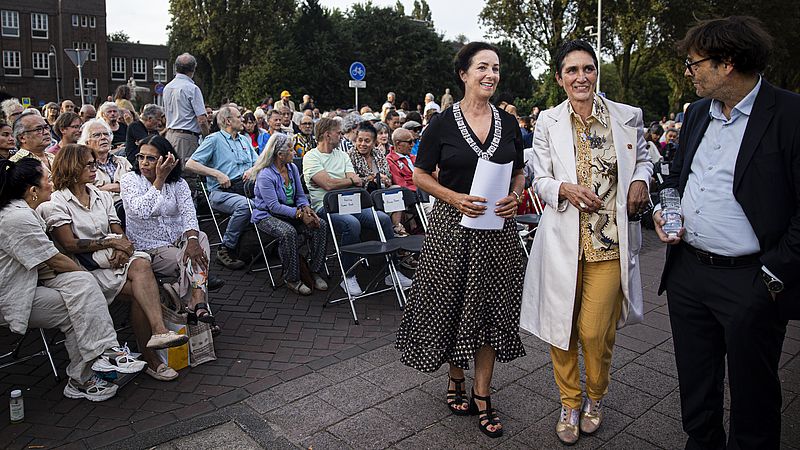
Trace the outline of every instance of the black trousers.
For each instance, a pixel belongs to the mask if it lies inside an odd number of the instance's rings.
[[[779,318],[777,307],[760,276],[761,264],[733,268],[705,265],[681,245],[673,249],[676,254],[668,275],[666,287],[679,381],[683,427],[688,435],[686,449],[717,449],[726,448],[726,438],[723,426],[723,408],[725,361],[727,355],[729,389],[731,397],[730,432],[727,449],[779,449],[781,427],[781,389],[777,371],[787,323]]]

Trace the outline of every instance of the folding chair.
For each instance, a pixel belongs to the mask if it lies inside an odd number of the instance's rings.
[[[275,279],[272,273],[272,268],[283,268],[282,264],[275,264],[271,265],[266,252],[272,247],[278,244],[279,240],[277,238],[267,235],[268,241],[265,246],[261,231],[254,222],[253,227],[255,231],[259,246],[264,262],[264,267],[256,268],[252,268],[258,258],[254,258],[250,261],[247,272],[252,273],[267,271],[273,291],[283,284],[276,283]],[[255,197],[254,188],[256,182],[246,182],[244,186],[245,195],[248,199],[248,207],[252,217],[253,209],[252,201]]]
[[[394,290],[400,309],[404,307],[397,270],[392,261],[392,256],[400,247],[396,240],[387,241],[384,235],[371,201],[370,195],[365,189],[344,189],[326,192],[323,201],[336,253],[342,275],[342,281],[361,264],[367,261],[368,256],[384,256],[386,261],[385,270],[378,271],[361,295],[353,295],[349,290],[346,283],[344,285],[347,296],[335,300],[331,300],[334,289],[331,289],[325,305],[338,303],[347,300],[350,304],[355,323],[359,323],[354,304],[356,300],[389,291]],[[356,195],[360,201],[361,209],[369,208],[377,224],[377,228],[380,241],[365,241],[344,245],[340,245],[332,218],[333,215],[346,213],[340,213],[340,201],[343,197]],[[381,276],[385,274],[387,269],[391,277],[393,286],[369,292],[372,287],[376,287]],[[343,253],[355,255],[357,259],[349,268],[345,268],[341,258]]]
[[[376,190],[371,193],[371,198],[374,210],[386,212],[385,209],[387,197],[401,192],[405,209],[413,207],[417,209],[418,213],[421,217],[424,213],[415,193],[407,188],[399,187],[389,188]],[[424,239],[424,235],[411,235],[404,237],[396,237],[395,239],[402,250],[418,253],[421,251]],[[427,232],[427,227],[423,222],[423,227]]]
[[[45,356],[47,357],[56,382],[60,382],[60,377],[53,360],[48,341],[43,329],[39,328],[38,330],[42,340],[43,346],[43,350],[33,354],[22,357],[19,356],[23,343],[26,337],[34,332],[34,329],[29,328],[23,336],[13,345],[12,350],[7,353],[0,355],[0,360],[9,359],[12,361],[0,365],[0,369],[21,363],[39,356]]]
[[[198,183],[201,187],[202,192],[208,207],[210,215],[210,218],[213,222],[219,239],[219,243],[210,243],[210,247],[222,245],[223,240],[223,236],[221,232],[220,224],[223,224],[230,219],[226,217],[218,222],[215,211],[210,201],[210,197],[205,182],[200,181]],[[199,221],[204,221],[199,218],[198,216]]]
[[[521,244],[526,256],[529,256],[528,246],[525,240],[532,241],[538,226],[543,211],[539,197],[534,191],[531,185],[527,189],[528,194],[531,199],[535,213],[518,215],[516,218],[518,225],[518,232]]]

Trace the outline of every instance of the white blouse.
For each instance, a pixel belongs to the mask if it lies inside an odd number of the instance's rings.
[[[126,215],[126,234],[138,251],[147,251],[166,246],[174,245],[185,232],[191,230],[200,231],[189,187],[185,180],[180,179],[176,182],[165,183],[161,190],[156,189],[151,182],[141,175],[134,172],[129,172],[122,176],[120,183],[121,194]]]

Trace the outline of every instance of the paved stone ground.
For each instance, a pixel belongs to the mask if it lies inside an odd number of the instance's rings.
[[[507,429],[503,439],[491,440],[477,431],[476,418],[451,416],[443,401],[447,375],[443,369],[429,376],[401,365],[392,344],[401,313],[391,295],[367,299],[356,305],[362,325],[354,326],[347,305],[322,308],[323,295],[300,298],[282,289],[273,292],[262,276],[219,270],[228,283],[212,300],[225,333],[216,339],[217,361],[182,371],[178,382],[159,383],[141,374],[112,400],[97,404],[66,399],[62,394],[64,382],[55,383],[42,357],[1,371],[0,388],[6,399],[10,388],[24,388],[26,423],[15,425],[0,420],[0,448],[152,448],[166,449],[245,448],[458,448],[560,448],[552,430],[560,407],[546,346],[532,336],[524,334],[528,356],[496,367],[492,397]],[[580,439],[579,448],[681,448],[684,440],[679,420],[679,403],[666,300],[654,294],[663,261],[663,248],[648,234],[641,258],[646,306],[645,323],[620,329],[612,366],[612,383],[606,404],[606,423],[597,435]],[[784,388],[783,447],[800,449],[800,323],[790,323],[780,370]],[[13,340],[6,330],[0,331],[0,349],[7,348]],[[62,376],[66,353],[60,348],[56,353]],[[8,417],[7,402],[1,401],[0,416]],[[39,343],[32,338],[26,349],[38,350]]]

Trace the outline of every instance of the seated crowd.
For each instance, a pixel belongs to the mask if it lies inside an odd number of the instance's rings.
[[[276,239],[286,287],[302,296],[329,289],[324,276],[330,232],[335,232],[343,246],[361,241],[361,229],[378,230],[370,209],[354,214],[327,214],[323,201],[326,192],[358,186],[370,191],[398,186],[416,191],[413,181],[414,151],[424,121],[419,113],[385,106],[381,114],[334,111],[321,115],[310,97],[304,99],[302,112],[296,111],[287,91],[272,109],[265,104],[251,112],[228,102],[206,118],[217,131],[204,136],[196,149],[183,161],[169,139],[164,107],[150,104],[135,112],[129,93],[123,89],[97,109],[85,104],[78,110],[70,100],[46,105],[41,113],[12,99],[0,103],[6,122],[0,121],[0,269],[5,280],[14,280],[0,285],[0,324],[19,334],[30,328],[58,328],[65,334],[69,377],[64,396],[100,401],[113,397],[118,388],[96,372],[136,373],[143,370],[157,381],[174,380],[178,375],[155,350],[186,344],[188,337],[166,329],[160,294],[186,312],[189,324],[207,323],[215,333],[221,331],[209,306],[209,292],[222,283],[209,276],[211,253],[208,237],[200,230],[196,205],[204,202],[198,189],[206,189],[211,209],[229,215],[215,259],[231,271],[246,266],[239,256],[241,236],[251,226]],[[108,307],[119,298],[130,303],[130,322],[140,356],[135,358],[126,345],[120,345]],[[378,222],[386,239],[407,235],[410,214],[395,212],[390,215],[377,211]],[[340,287],[353,296],[363,292],[354,274],[343,278]],[[340,256],[346,271],[357,261],[351,254]],[[412,281],[399,272],[397,281],[405,289]],[[395,281],[390,274],[384,281],[391,286]],[[300,253],[304,243],[308,248],[307,257]]]

